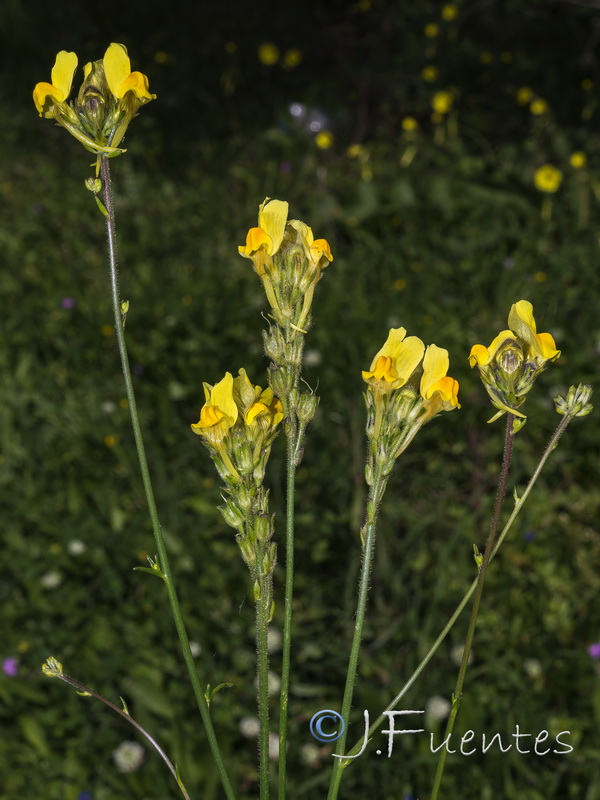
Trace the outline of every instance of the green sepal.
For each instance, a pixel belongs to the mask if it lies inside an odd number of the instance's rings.
[[[161,571],[163,570],[152,568],[135,566],[133,569],[135,571],[139,571],[153,575],[158,577],[166,581],[166,575]]]
[[[95,200],[100,212],[106,217],[110,216],[106,208],[99,198],[95,194]]]

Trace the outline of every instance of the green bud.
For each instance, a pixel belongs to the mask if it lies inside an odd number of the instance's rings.
[[[231,527],[242,532],[245,522],[245,516],[232,499],[228,499],[224,506],[220,506],[219,509],[226,523]]]
[[[579,417],[588,415],[593,409],[593,405],[589,403],[592,393],[592,385],[580,384],[577,387],[571,386],[566,397],[558,396],[554,400],[557,413],[574,417]]]
[[[319,397],[312,393],[303,393],[300,397],[297,407],[297,413],[299,421],[305,425],[307,425],[313,418],[316,412],[319,402]]]

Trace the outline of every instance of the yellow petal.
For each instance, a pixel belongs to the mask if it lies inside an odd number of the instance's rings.
[[[423,361],[423,373],[420,385],[420,394],[426,399],[430,398],[435,390],[432,387],[448,374],[449,362],[448,351],[433,344],[427,347]]]
[[[401,386],[407,382],[422,359],[425,348],[424,344],[418,337],[412,336],[405,339],[402,343],[399,350],[394,358],[394,365]]]
[[[131,73],[131,67],[126,48],[122,44],[111,43],[104,55],[103,63],[105,75],[110,91],[117,98],[122,98],[121,87]]]
[[[156,99],[156,95],[149,92],[149,84],[147,76],[137,71],[130,73],[120,86],[118,95],[120,98],[124,97],[127,92],[132,91],[137,98],[149,101],[149,100]]]
[[[63,95],[61,91],[51,84],[46,82],[40,82],[34,87],[33,94],[33,98],[35,106],[40,115],[43,114],[47,99],[49,97],[58,102],[63,102]]]
[[[58,89],[62,94],[61,100],[66,100],[70,93],[74,75],[78,62],[78,58],[74,52],[60,51],[57,55],[55,64],[52,70],[51,77],[52,85]]]
[[[273,255],[279,250],[285,231],[289,206],[287,202],[278,200],[270,200],[267,197],[259,209],[258,221],[259,227],[263,229],[268,235],[272,242],[272,249],[268,254]]]
[[[480,366],[489,364],[491,357],[488,348],[479,344],[477,344],[472,347],[468,360],[471,367],[474,367],[476,364]]]
[[[489,358],[486,364],[491,362],[494,358],[499,350],[509,341],[515,342],[515,332],[509,329],[502,331],[497,335],[488,348]]]
[[[238,416],[238,409],[233,397],[233,378],[231,373],[227,372],[224,378],[212,388],[210,400],[211,404],[215,406],[227,417],[227,421],[230,427],[234,424]]]
[[[377,361],[373,370],[369,372],[365,371],[362,372],[363,379],[367,381],[371,378],[378,380],[384,380],[389,383],[391,383],[399,378],[394,366],[391,357],[387,356],[380,356]]]
[[[324,255],[330,263],[333,259],[329,244],[326,239],[316,239],[311,246],[311,249],[317,252],[319,256]]]
[[[265,245],[265,251],[269,254],[273,252],[273,243],[271,238],[262,227],[255,227],[250,229],[249,230],[246,239],[246,245],[237,247],[240,254],[246,257],[250,257],[255,252],[263,245]]]
[[[258,415],[269,411],[268,406],[260,402],[255,402],[248,410],[245,417],[246,424],[251,424]]]
[[[400,346],[406,335],[406,329],[402,328],[398,328],[396,329],[390,329],[387,340],[375,356],[370,367],[370,371],[373,372],[380,357],[384,356],[393,358],[398,351]]]
[[[554,339],[550,333],[540,333],[535,336],[544,359],[549,360],[555,360],[561,355],[561,351],[556,349],[556,347]]]
[[[311,228],[303,222],[299,220],[290,220],[290,226],[297,230],[303,240],[306,247],[309,248],[313,245],[314,241],[314,236]]]

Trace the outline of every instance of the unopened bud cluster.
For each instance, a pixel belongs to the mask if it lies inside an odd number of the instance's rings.
[[[589,402],[592,394],[592,389],[591,385],[585,384],[581,384],[576,387],[572,386],[570,387],[566,397],[560,396],[556,397],[554,401],[557,413],[564,416],[575,417],[582,417],[588,415],[593,409],[593,405]]]

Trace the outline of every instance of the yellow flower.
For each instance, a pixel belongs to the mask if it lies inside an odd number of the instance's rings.
[[[516,94],[516,100],[519,105],[525,105],[529,104],[532,99],[534,95],[533,91],[528,87],[521,87]]]
[[[432,65],[426,65],[422,71],[422,75],[423,79],[427,82],[433,82],[439,77],[439,72],[438,68]]]
[[[435,38],[439,33],[439,26],[435,23],[428,23],[424,29],[425,36],[429,38]]]
[[[263,65],[272,66],[279,61],[279,50],[275,44],[271,43],[262,43],[258,50],[258,59]]]
[[[251,425],[257,422],[266,423],[273,429],[283,418],[283,410],[281,401],[275,396],[271,388],[262,390],[260,386],[253,386],[248,377],[245,368],[240,368],[239,376],[233,379],[233,396],[241,417],[246,425]]]
[[[447,375],[449,364],[448,351],[433,344],[427,347],[423,360],[423,373],[420,384],[420,393],[426,402],[427,415],[432,416],[442,411],[460,407],[458,400],[459,383]]]
[[[402,129],[406,132],[410,132],[418,130],[419,126],[418,122],[413,116],[408,116],[403,118],[401,123]]]
[[[111,43],[104,56],[103,63],[104,71],[109,89],[115,98],[122,99],[131,91],[138,102],[137,107],[157,97],[149,92],[149,84],[147,76],[137,71],[132,72],[127,50],[122,44]],[[91,63],[84,68],[85,78],[91,69]]]
[[[328,149],[332,146],[334,141],[334,137],[332,133],[328,130],[324,130],[315,135],[315,142],[317,146],[321,149]]]
[[[558,191],[562,181],[562,172],[557,168],[549,164],[544,164],[535,170],[533,178],[535,187],[540,191],[546,193],[554,193]]]
[[[307,258],[313,266],[319,265],[324,269],[333,259],[329,243],[323,238],[315,240],[312,230],[308,225],[298,220],[291,220],[289,224],[293,229],[297,230],[304,245]]]
[[[201,410],[199,422],[191,425],[192,430],[197,434],[205,437],[211,443],[216,446],[220,445],[232,426],[236,423],[238,416],[238,408],[233,396],[233,377],[228,371],[222,380],[213,386],[206,383],[203,384],[205,395],[205,403]]]
[[[259,208],[258,221],[258,227],[252,228],[248,231],[245,245],[237,248],[242,256],[252,259],[257,273],[261,276],[265,274],[265,268],[280,248],[285,231],[289,206],[287,202],[266,198]]]
[[[55,63],[51,73],[51,83],[43,82],[37,84],[34,89],[33,94],[34,103],[40,115],[49,118],[55,116],[52,107],[55,103],[65,103],[71,91],[74,76],[78,62],[78,58],[74,52],[60,51],[57,55]]]
[[[406,338],[406,328],[398,328],[390,330],[386,342],[373,359],[369,370],[361,372],[363,378],[377,393],[387,393],[404,386],[418,366],[423,356],[425,349],[424,343],[417,337],[413,336]]]
[[[548,112],[549,108],[547,101],[541,98],[537,98],[532,101],[529,107],[532,114],[536,116],[540,116],[545,114]]]
[[[302,61],[302,54],[300,50],[293,48],[286,51],[283,57],[282,63],[284,67],[290,69],[294,68],[299,65]]]
[[[354,144],[347,147],[346,153],[349,158],[356,158],[361,156],[364,152],[364,147],[360,144]]]
[[[587,157],[585,153],[580,151],[576,151],[570,155],[570,165],[575,169],[581,169],[586,166],[587,162]]]
[[[132,72],[127,50],[123,45],[112,43],[107,49],[103,59],[84,65],[84,81],[74,102],[68,103],[78,59],[75,53],[63,51],[58,53],[51,77],[52,83],[37,83],[33,93],[34,104],[42,117],[53,118],[83,144],[89,150],[97,155],[117,155],[124,151],[118,147],[133,117],[141,106],[157,96],[149,92],[147,77],[138,71]]]
[[[591,91],[594,87],[594,82],[589,78],[584,78],[581,82],[581,88],[585,91]]]
[[[442,91],[435,93],[432,99],[432,106],[435,112],[442,115],[447,114],[451,108],[453,103],[453,96],[451,92],[447,91]]]
[[[443,6],[441,11],[442,17],[445,21],[452,21],[457,17],[458,13],[458,8],[455,4],[449,3]]]
[[[469,366],[479,368],[482,381],[492,400],[493,405],[500,410],[489,422],[496,419],[504,413],[508,412],[524,419],[525,415],[516,410],[524,401],[537,375],[545,369],[548,362],[556,360],[560,354],[550,333],[538,333],[531,302],[521,300],[511,307],[508,318],[509,329],[501,331],[488,347],[478,344],[472,347],[469,357]]]

